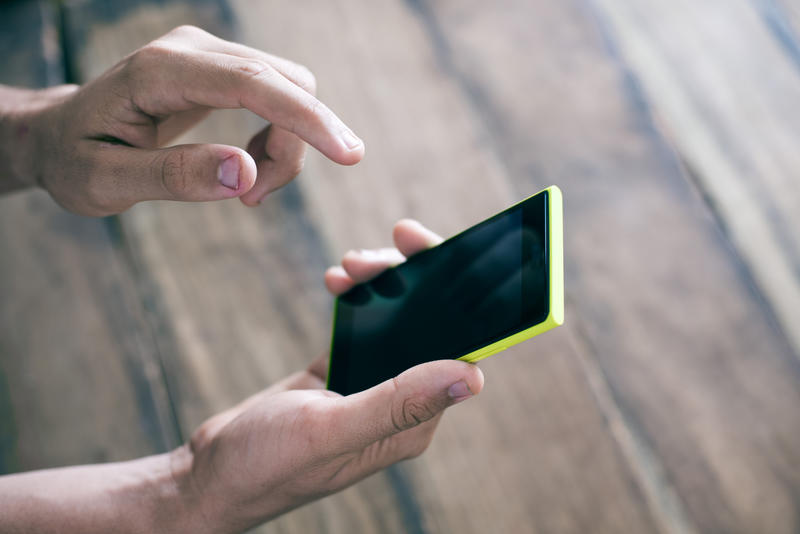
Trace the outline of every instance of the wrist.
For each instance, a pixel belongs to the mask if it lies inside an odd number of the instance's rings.
[[[209,517],[192,478],[192,470],[193,456],[188,446],[184,445],[170,452],[140,460],[144,465],[139,466],[139,472],[132,480],[136,480],[131,487],[118,493],[120,507],[130,506],[131,501],[139,503],[134,508],[141,511],[140,521],[133,520],[142,532],[159,532],[192,533],[215,532],[214,524]]]
[[[54,143],[47,140],[48,132],[53,130],[52,120],[46,118],[54,106],[75,90],[77,86],[66,85],[40,90],[24,89],[0,86],[0,193],[41,185],[42,163],[55,149]]]
[[[203,509],[190,486],[191,454],[185,446],[172,452],[125,462],[69,467],[9,475],[0,477],[0,531],[86,533],[104,532],[145,533],[159,532],[194,533],[217,532],[215,524],[206,520],[203,515]]]
[[[30,167],[32,138],[34,134],[31,127],[32,117],[22,105],[12,108],[4,106],[0,111],[0,192],[8,192],[33,186],[35,182],[35,176]]]
[[[111,524],[118,532],[139,533],[166,532],[177,533],[197,533],[216,532],[213,524],[204,518],[204,511],[197,493],[193,490],[191,474],[192,456],[188,448],[184,446],[170,452],[121,463],[89,467],[96,470],[96,476],[103,481],[98,482],[86,496],[92,500],[97,510],[92,528],[83,529],[87,532],[106,531]],[[85,482],[90,479],[83,477]]]

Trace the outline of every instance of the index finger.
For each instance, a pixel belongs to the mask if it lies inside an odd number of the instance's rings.
[[[443,243],[443,238],[414,219],[402,219],[393,226],[393,239],[396,246],[402,254],[408,257]]]
[[[147,104],[139,106],[156,116],[182,110],[193,105],[217,108],[246,108],[274,124],[297,135],[335,162],[347,165],[355,164],[363,158],[365,144],[321,101],[285,77],[272,65],[257,58],[244,58],[221,53],[187,49],[177,49],[173,46],[153,45],[139,52],[145,54],[143,84],[139,100]]]

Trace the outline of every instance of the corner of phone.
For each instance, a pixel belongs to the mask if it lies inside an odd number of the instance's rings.
[[[555,184],[546,189],[549,193],[549,211],[550,265],[550,310],[546,322],[553,328],[563,324],[565,312],[564,267],[563,220],[563,198],[560,188]]]

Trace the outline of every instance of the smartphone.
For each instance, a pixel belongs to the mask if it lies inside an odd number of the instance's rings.
[[[370,281],[357,285],[336,299],[327,388],[344,395],[362,391],[423,362],[449,358],[475,362],[562,324],[564,312],[562,195],[558,187],[551,186],[432,248],[414,255],[398,266],[388,269]]]

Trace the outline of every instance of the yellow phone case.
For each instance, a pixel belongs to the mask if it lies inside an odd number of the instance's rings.
[[[456,359],[470,362],[476,362],[512,346],[563,324],[564,320],[564,284],[563,261],[563,204],[561,190],[555,185],[545,189],[548,193],[548,232],[550,260],[549,271],[549,315],[543,322],[462,356]]]
[[[548,192],[548,228],[549,250],[549,314],[544,321],[524,330],[511,335],[462,356],[457,359],[469,362],[476,362],[516,344],[564,324],[564,284],[563,261],[563,205],[562,194],[559,188],[554,185],[542,190]],[[335,331],[337,308],[334,304],[333,325]],[[543,192],[541,191],[515,204],[519,204]],[[326,388],[330,386],[330,371],[329,371]],[[331,339],[331,349],[334,343]],[[329,369],[332,362],[329,360]]]

